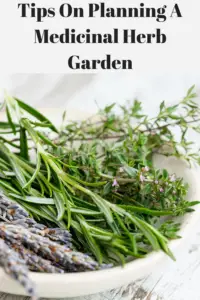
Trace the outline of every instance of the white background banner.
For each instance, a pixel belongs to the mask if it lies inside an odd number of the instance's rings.
[[[199,69],[200,65],[199,53],[200,47],[199,36],[200,20],[199,16],[200,6],[199,0],[194,0],[190,1],[186,0],[179,1],[171,0],[156,0],[146,1],[120,0],[106,1],[105,9],[114,8],[116,13],[116,8],[140,8],[142,2],[145,8],[161,8],[165,5],[167,6],[165,14],[167,18],[165,22],[159,22],[154,18],[108,18],[100,17],[100,12],[97,8],[93,18],[88,17],[89,3],[98,4],[101,2],[93,2],[85,0],[75,0],[71,1],[57,0],[36,0],[31,2],[22,0],[1,0],[0,5],[0,31],[1,41],[0,60],[1,72],[14,73],[20,72],[21,73],[77,73],[103,71],[100,66],[95,70],[76,70],[70,69],[68,62],[69,57],[73,55],[79,56],[80,61],[85,59],[92,60],[104,60],[106,55],[110,55],[112,60],[130,59],[132,62],[133,71],[140,71],[151,70],[158,72],[162,70],[171,71],[177,69],[192,72]],[[74,29],[76,33],[85,33],[88,28],[91,33],[113,33],[113,29],[118,29],[120,42],[117,44],[88,44],[46,43],[35,43],[35,29],[42,31],[46,29],[51,34],[56,34],[60,35],[64,33],[66,29]],[[152,43],[135,43],[123,44],[122,37],[123,30],[132,30],[137,34],[154,34],[158,28],[167,38],[166,43],[156,43],[154,38]],[[84,18],[61,17],[59,13],[59,7],[65,3],[69,4],[74,7],[80,7],[84,9]],[[42,18],[42,22],[37,22],[37,17],[39,13],[38,8],[55,8],[55,18],[49,11],[49,17]],[[35,9],[27,9],[27,18],[21,18],[22,9],[18,9],[18,3],[29,3],[32,8],[31,3],[35,3]],[[170,18],[173,8],[175,4],[178,4],[183,18],[174,17]],[[66,15],[69,11],[65,10]],[[45,13],[42,9],[41,13]]]

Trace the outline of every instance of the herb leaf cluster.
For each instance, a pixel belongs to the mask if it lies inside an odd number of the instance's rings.
[[[56,128],[45,116],[20,100],[6,94],[4,106],[7,116],[7,122],[0,122],[0,187],[6,195],[24,207],[34,219],[48,226],[54,224],[61,228],[70,230],[74,243],[79,251],[91,254],[100,264],[104,263],[123,264],[128,260],[143,257],[153,250],[158,250],[162,249],[165,253],[174,258],[168,246],[169,239],[177,238],[180,225],[176,223],[176,217],[192,211],[198,201],[188,202],[187,197],[188,185],[174,174],[169,174],[167,170],[158,169],[153,166],[153,158],[155,154],[159,154],[176,157],[191,162],[200,162],[199,153],[192,151],[192,142],[188,140],[187,131],[191,129],[200,132],[200,109],[194,100],[196,96],[193,86],[181,102],[176,105],[168,106],[162,101],[158,114],[150,118],[142,112],[142,104],[136,100],[130,105],[121,106],[121,113],[117,114],[115,110],[115,103],[99,111],[99,115],[82,122],[65,122],[65,114],[63,114],[63,123],[61,129]],[[175,138],[174,131],[175,126],[180,130],[180,139]]]

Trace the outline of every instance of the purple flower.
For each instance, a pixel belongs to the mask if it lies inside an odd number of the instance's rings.
[[[173,175],[170,176],[170,180],[171,182],[175,182],[176,181],[176,177],[174,173]]]
[[[163,193],[164,191],[164,189],[162,188],[160,188],[160,192]]]
[[[148,166],[145,166],[144,170],[147,172],[150,170]]]
[[[145,181],[145,178],[141,173],[140,177],[140,181],[143,182]]]
[[[116,179],[114,179],[112,186],[114,187],[118,187],[119,185]]]
[[[155,184],[158,184],[159,183],[158,180],[155,180]]]

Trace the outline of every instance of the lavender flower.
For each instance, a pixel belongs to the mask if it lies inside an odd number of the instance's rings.
[[[145,178],[141,173],[140,177],[140,181],[143,183],[145,180]]]
[[[114,187],[118,187],[119,185],[116,179],[114,179],[112,186]]]
[[[170,180],[171,182],[175,182],[176,180],[176,175],[174,174],[170,176]]]
[[[11,242],[5,241],[5,242],[12,250],[12,247],[26,263],[26,264],[29,268],[29,270],[33,271],[49,273],[64,273],[64,270],[53,265],[51,261],[47,260],[44,259],[36,254],[32,251],[24,247],[23,245],[17,244],[13,241]]]
[[[0,239],[0,266],[2,266],[7,274],[11,276],[12,278],[16,280],[24,287],[27,292],[32,298],[33,299],[37,299],[33,283],[32,282],[29,278],[28,272],[28,268],[25,261],[21,258],[20,257],[18,253],[17,253],[8,246],[6,244],[3,240]]]
[[[13,244],[22,245],[31,250],[45,259],[47,259],[58,265],[63,267],[65,271],[74,271],[72,272],[91,270],[96,270],[101,268],[96,261],[95,261],[89,256],[85,254],[75,251],[73,251],[68,247],[64,245],[61,245],[52,241],[48,238],[32,233],[32,229],[30,230],[21,226],[16,226],[9,224],[4,223],[0,225],[0,237]]]
[[[41,236],[49,238],[49,239],[62,245],[64,245],[70,248],[72,247],[71,238],[71,234],[66,230],[59,228],[54,228],[56,229],[51,228],[47,228],[46,226],[40,224],[38,224],[33,227],[29,228],[30,232],[34,233]],[[43,228],[41,227],[43,226]]]
[[[19,205],[6,198],[4,195],[0,195],[0,220],[1,220],[8,223],[11,222],[11,223],[16,225],[20,225],[26,228],[32,228],[33,232],[35,230],[36,233],[49,238],[50,239],[58,243],[68,245],[66,246],[71,247],[71,234],[66,230],[58,228],[53,229],[55,228],[50,229],[46,227],[46,226],[42,224],[38,224],[34,219],[30,218],[29,217],[28,213]]]
[[[150,170],[148,166],[146,166],[142,168],[142,172],[149,172],[149,170]]]

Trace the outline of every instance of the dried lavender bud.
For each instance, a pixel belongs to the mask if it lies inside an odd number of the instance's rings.
[[[74,271],[72,272],[91,270],[96,270],[101,268],[101,266],[89,256],[85,254],[79,252],[73,251],[68,247],[59,244],[52,241],[48,238],[41,236],[31,232],[31,230],[25,228],[20,226],[14,226],[7,223],[0,225],[0,237],[3,238],[13,244],[22,244],[29,249],[30,249],[45,259],[51,260],[52,261],[63,267],[65,271]]]
[[[16,244],[14,240],[14,242],[9,242],[5,240],[5,243],[16,252],[18,253],[21,258],[25,261],[27,266],[28,266],[29,270],[34,271],[48,273],[64,273],[64,270],[60,268],[56,267],[48,260],[46,260],[36,254],[32,251],[26,248],[22,245]]]
[[[0,195],[0,201],[1,205],[5,205],[6,207],[10,205],[12,202],[7,199],[1,192]]]
[[[50,228],[48,228],[44,226],[42,230],[36,229],[39,227],[34,226],[34,228],[30,228],[30,231],[33,233],[41,235],[47,237],[51,240],[60,244],[68,246],[70,248],[72,247],[71,240],[71,234],[66,230],[59,228],[54,228],[56,229]],[[36,224],[39,225],[41,224]]]
[[[71,247],[71,234],[66,230],[58,228],[54,229],[48,229],[45,225],[37,223],[34,219],[30,218],[29,217],[28,213],[19,205],[13,202],[3,195],[0,195],[0,220],[2,220],[7,223],[11,222],[16,225],[20,225],[26,228],[32,228],[39,229],[36,233],[47,237],[53,241],[58,242],[56,243],[64,244],[69,247]],[[38,231],[42,229],[43,232]]]
[[[3,267],[5,272],[14,279],[16,280],[24,287],[27,292],[32,298],[33,299],[37,299],[33,283],[32,282],[29,278],[28,271],[28,267],[26,266],[26,262],[21,258],[20,257],[18,253],[8,247],[4,241],[0,239],[0,266],[2,266]]]
[[[41,224],[34,224],[34,226],[33,227],[40,230],[43,230],[47,227],[45,225]]]
[[[4,220],[4,221],[8,222],[24,219],[28,217],[28,213],[19,205],[14,203],[2,194],[0,194],[0,210],[1,208],[0,215],[0,219]]]

